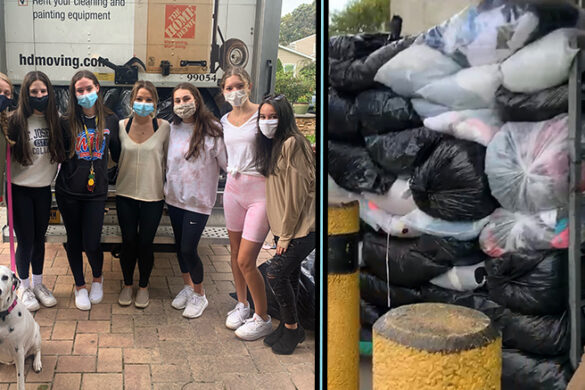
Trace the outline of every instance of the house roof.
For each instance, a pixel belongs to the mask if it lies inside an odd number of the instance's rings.
[[[316,38],[316,34],[312,34],[310,35],[305,37],[292,42],[289,44],[291,45],[304,40],[314,37]]]
[[[311,56],[305,54],[285,46],[279,45],[278,48],[283,50],[294,54],[310,60],[314,62],[315,58]]]

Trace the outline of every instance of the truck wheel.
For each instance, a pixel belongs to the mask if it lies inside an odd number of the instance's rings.
[[[220,66],[224,71],[231,67],[244,67],[247,65],[249,54],[248,49],[245,43],[238,39],[228,39],[220,49]]]

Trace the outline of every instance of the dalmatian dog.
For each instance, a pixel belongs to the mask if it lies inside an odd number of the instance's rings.
[[[0,363],[16,365],[18,390],[25,390],[25,358],[34,354],[33,369],[36,372],[40,372],[42,368],[41,355],[41,342],[40,327],[33,317],[23,304],[18,301],[16,291],[20,284],[20,281],[14,273],[6,266],[0,266]]]

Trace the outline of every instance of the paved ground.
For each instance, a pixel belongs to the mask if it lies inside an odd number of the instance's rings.
[[[105,253],[104,270],[104,300],[87,312],[80,311],[74,307],[73,281],[64,250],[60,244],[46,244],[45,283],[54,292],[59,304],[51,309],[42,308],[34,315],[41,328],[43,370],[38,375],[31,370],[32,358],[25,360],[27,389],[46,390],[140,389],[165,390],[228,389],[314,389],[314,332],[308,332],[306,341],[290,356],[275,356],[261,341],[241,342],[224,324],[225,315],[236,303],[227,293],[235,291],[229,263],[229,246],[200,245],[199,251],[202,256],[206,274],[204,283],[209,304],[202,317],[192,320],[183,319],[181,312],[170,307],[171,299],[183,286],[175,256],[169,253],[157,253],[151,281],[151,303],[145,310],[119,306],[116,300],[123,280],[118,260]],[[15,366],[0,365],[0,390],[15,389]],[[0,244],[0,264],[9,266],[9,244]],[[261,250],[259,262],[269,259],[272,251]],[[86,260],[86,280],[90,281],[91,274]]]

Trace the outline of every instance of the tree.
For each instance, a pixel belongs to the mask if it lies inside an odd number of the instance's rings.
[[[345,9],[339,12],[334,12],[331,16],[331,22],[329,26],[329,36],[345,34],[353,34],[367,32],[373,32],[380,31],[384,23],[390,19],[390,0],[353,0]]]
[[[302,4],[296,8],[290,13],[285,15],[281,19],[279,40],[279,44],[285,46],[299,39],[300,39],[316,33],[316,4],[315,0],[310,4]]]

